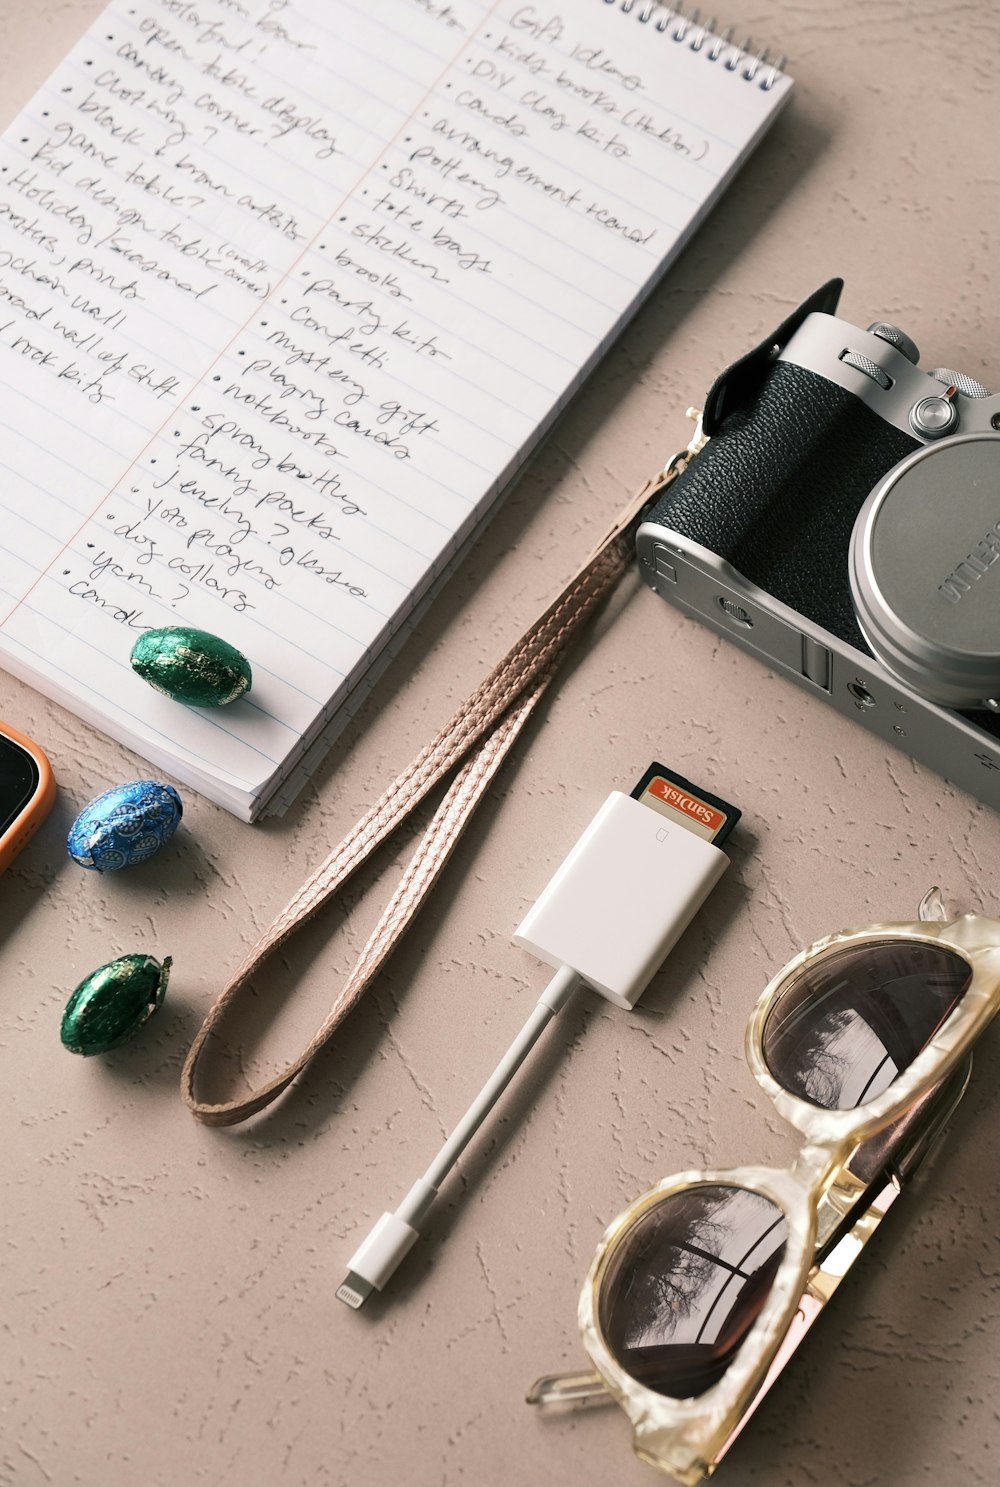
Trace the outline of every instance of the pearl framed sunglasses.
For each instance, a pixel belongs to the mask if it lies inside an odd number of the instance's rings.
[[[789,1170],[750,1166],[728,1171],[686,1171],[666,1178],[635,1201],[608,1226],[580,1294],[578,1321],[593,1372],[540,1378],[527,1396],[530,1403],[547,1404],[610,1396],[624,1409],[632,1424],[633,1448],[641,1458],[685,1484],[695,1484],[714,1470],[928,1151],[963,1095],[971,1065],[970,1048],[1000,1008],[1000,921],[970,914],[946,923],[935,889],[922,904],[920,922],[877,925],[828,936],[794,957],[767,986],[747,1024],[746,1053],[752,1072],[778,1111],[804,1138],[799,1154]]]

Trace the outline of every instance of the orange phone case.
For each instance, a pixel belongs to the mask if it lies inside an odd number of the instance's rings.
[[[50,764],[44,752],[37,743],[7,723],[0,721],[0,732],[24,749],[35,762],[39,775],[37,787],[26,805],[0,838],[0,874],[4,871],[17,854],[27,843],[50,811],[56,796],[56,783]]]

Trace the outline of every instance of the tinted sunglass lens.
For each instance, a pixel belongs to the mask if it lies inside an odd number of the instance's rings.
[[[880,1095],[916,1058],[961,999],[971,982],[971,968],[963,956],[943,947],[918,941],[886,940],[846,948],[801,971],[771,1011],[764,1028],[763,1047],[767,1067],[783,1087],[811,1103],[826,1109],[850,1110]]]
[[[723,1375],[765,1302],[785,1249],[787,1235],[783,1211],[767,1197],[742,1188],[717,1184],[689,1188],[668,1196],[645,1212],[625,1234],[609,1261],[601,1289],[599,1311],[601,1329],[612,1355],[631,1376],[658,1394],[684,1399],[702,1394]]]

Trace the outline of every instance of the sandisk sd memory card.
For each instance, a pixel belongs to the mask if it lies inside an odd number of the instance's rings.
[[[717,846],[721,846],[741,817],[740,810],[659,763],[653,762],[631,792],[632,797]]]

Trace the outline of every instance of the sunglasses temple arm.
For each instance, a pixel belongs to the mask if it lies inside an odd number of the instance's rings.
[[[914,1118],[890,1128],[890,1139],[881,1146],[881,1161],[888,1159],[893,1169],[869,1194],[869,1200],[855,1223],[817,1260],[795,1316],[760,1387],[714,1461],[719,1462],[745,1426],[804,1339],[900,1193],[902,1183],[908,1182],[937,1142],[965,1092],[971,1072],[972,1057],[969,1053],[950,1077],[929,1094],[914,1113]]]
[[[849,1158],[847,1165],[851,1174],[862,1182],[871,1184],[882,1180],[888,1172],[895,1173],[903,1183],[908,1182],[934,1148],[965,1092],[971,1072],[972,1056],[969,1052],[949,1076],[926,1094],[900,1118],[862,1143]]]
[[[871,1196],[871,1201],[852,1228],[843,1235],[821,1262],[814,1267],[796,1313],[774,1357],[762,1383],[714,1460],[713,1465],[718,1464],[742,1431],[803,1341],[901,1191],[898,1180],[893,1176]]]
[[[605,1383],[597,1372],[548,1375],[537,1379],[528,1392],[526,1402],[539,1405],[578,1402],[600,1398],[610,1399]]]
[[[930,1112],[927,1122],[918,1129],[913,1140],[896,1158],[894,1165],[898,1175],[904,1184],[909,1182],[924,1161],[937,1145],[966,1091],[971,1075],[973,1057],[970,1051],[949,1078],[939,1088],[939,1098]]]

